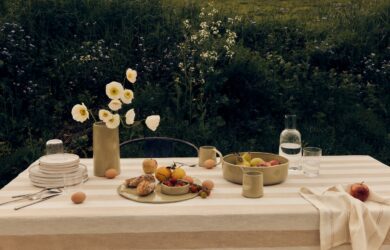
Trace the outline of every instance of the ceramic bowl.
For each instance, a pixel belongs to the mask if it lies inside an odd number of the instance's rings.
[[[236,165],[237,159],[237,154],[230,154],[223,157],[223,161],[222,165],[223,171],[223,177],[227,180],[234,183],[242,184],[243,171],[248,172],[262,172],[264,185],[271,185],[278,184],[282,182],[287,178],[288,174],[288,168],[289,164],[288,160],[284,157],[274,154],[270,153],[258,152],[250,152],[252,158],[259,157],[266,161],[269,161],[275,159],[281,163],[277,165],[265,167],[249,167]]]
[[[161,184],[161,191],[163,194],[170,195],[181,195],[185,194],[189,192],[189,188],[190,186],[188,183],[182,186],[168,186],[162,183]]]

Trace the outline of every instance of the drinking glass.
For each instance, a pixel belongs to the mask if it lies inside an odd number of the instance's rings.
[[[321,148],[315,147],[306,147],[303,149],[302,164],[303,174],[309,177],[315,177],[319,176],[320,172],[320,167],[322,152]]]
[[[46,142],[46,153],[47,155],[52,154],[57,154],[64,153],[63,144],[62,140],[56,139],[52,139]]]

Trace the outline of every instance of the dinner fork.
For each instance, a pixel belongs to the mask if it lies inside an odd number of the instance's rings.
[[[44,201],[55,197],[60,195],[60,193],[56,193],[58,194],[55,194],[43,197],[33,202],[17,207],[14,208],[14,210],[17,210],[30,206]]]
[[[58,188],[45,188],[37,192],[33,193],[24,194],[12,196],[12,198],[17,198],[22,197],[31,196],[39,194],[43,192],[56,193],[61,193],[62,191],[60,187],[56,187]]]
[[[60,189],[54,190],[48,189],[44,189],[40,191],[35,193],[23,195],[17,196],[16,195],[17,199],[15,199],[1,203],[0,204],[1,205],[3,205],[19,201],[24,200],[32,200],[32,201],[40,199],[46,192],[49,194],[58,194],[62,193],[62,190]],[[14,195],[13,197],[15,197]]]

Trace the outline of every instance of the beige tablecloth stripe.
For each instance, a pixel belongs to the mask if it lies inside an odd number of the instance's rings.
[[[157,244],[160,249],[180,249],[217,248],[264,247],[286,247],[309,246],[316,246],[318,241],[318,231],[312,231],[279,231],[276,233],[273,231],[240,231],[218,232],[209,231],[199,232],[148,233],[106,234],[60,235],[11,236],[10,237],[0,236],[0,242],[4,245],[5,249],[30,249],[31,246],[42,246],[41,250],[70,249],[74,248],[81,249],[155,249]],[[173,242],[173,238],[180,239]]]
[[[275,246],[285,249],[299,249],[299,246],[319,248],[319,219],[318,212],[313,206],[297,194],[301,186],[316,187],[328,187],[334,185],[365,181],[371,188],[383,196],[390,197],[390,168],[369,156],[325,156],[322,161],[321,175],[317,178],[309,178],[302,175],[290,175],[284,184],[264,187],[265,196],[260,199],[246,199],[241,196],[241,186],[223,180],[221,166],[211,170],[200,168],[186,168],[187,174],[203,180],[212,179],[216,185],[215,189],[208,199],[197,198],[183,202],[168,204],[147,204],[130,201],[116,194],[116,187],[122,183],[124,179],[142,174],[141,159],[121,159],[122,174],[118,178],[110,180],[93,176],[92,159],[81,159],[88,167],[90,179],[83,187],[88,196],[86,202],[80,205],[73,205],[66,196],[61,196],[19,211],[13,211],[14,204],[0,206],[0,250],[10,246],[20,247],[27,246],[29,241],[38,242],[46,237],[49,242],[59,242],[62,247],[49,249],[89,249],[82,246],[97,240],[102,249],[131,249],[131,243],[141,249],[143,244],[149,249],[162,247],[175,248],[212,248],[229,247],[233,249],[244,248],[267,248]],[[38,189],[29,184],[28,172],[26,170],[0,191],[0,202],[8,200],[11,195],[31,192]],[[168,165],[174,160],[188,163],[197,162],[196,158],[179,158],[175,159],[157,159],[160,165]],[[81,247],[67,248],[69,242],[76,242]],[[389,233],[384,244],[390,246]],[[115,244],[113,248],[108,248],[108,243]],[[283,239],[277,235],[284,235]],[[227,241],[226,245],[222,240]]]

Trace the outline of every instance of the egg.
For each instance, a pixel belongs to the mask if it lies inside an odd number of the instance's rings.
[[[83,192],[78,192],[74,193],[71,197],[71,201],[72,199],[73,203],[78,204],[83,203],[86,198],[86,194]]]
[[[204,188],[208,190],[212,190],[214,186],[214,185],[213,181],[209,180],[206,180],[202,182],[202,188]]]
[[[208,159],[209,160],[205,160],[203,163],[203,165],[206,169],[210,169],[216,166],[216,161],[212,159]]]
[[[112,168],[107,170],[106,169],[105,176],[106,178],[111,179],[115,178],[118,174],[117,170]]]

